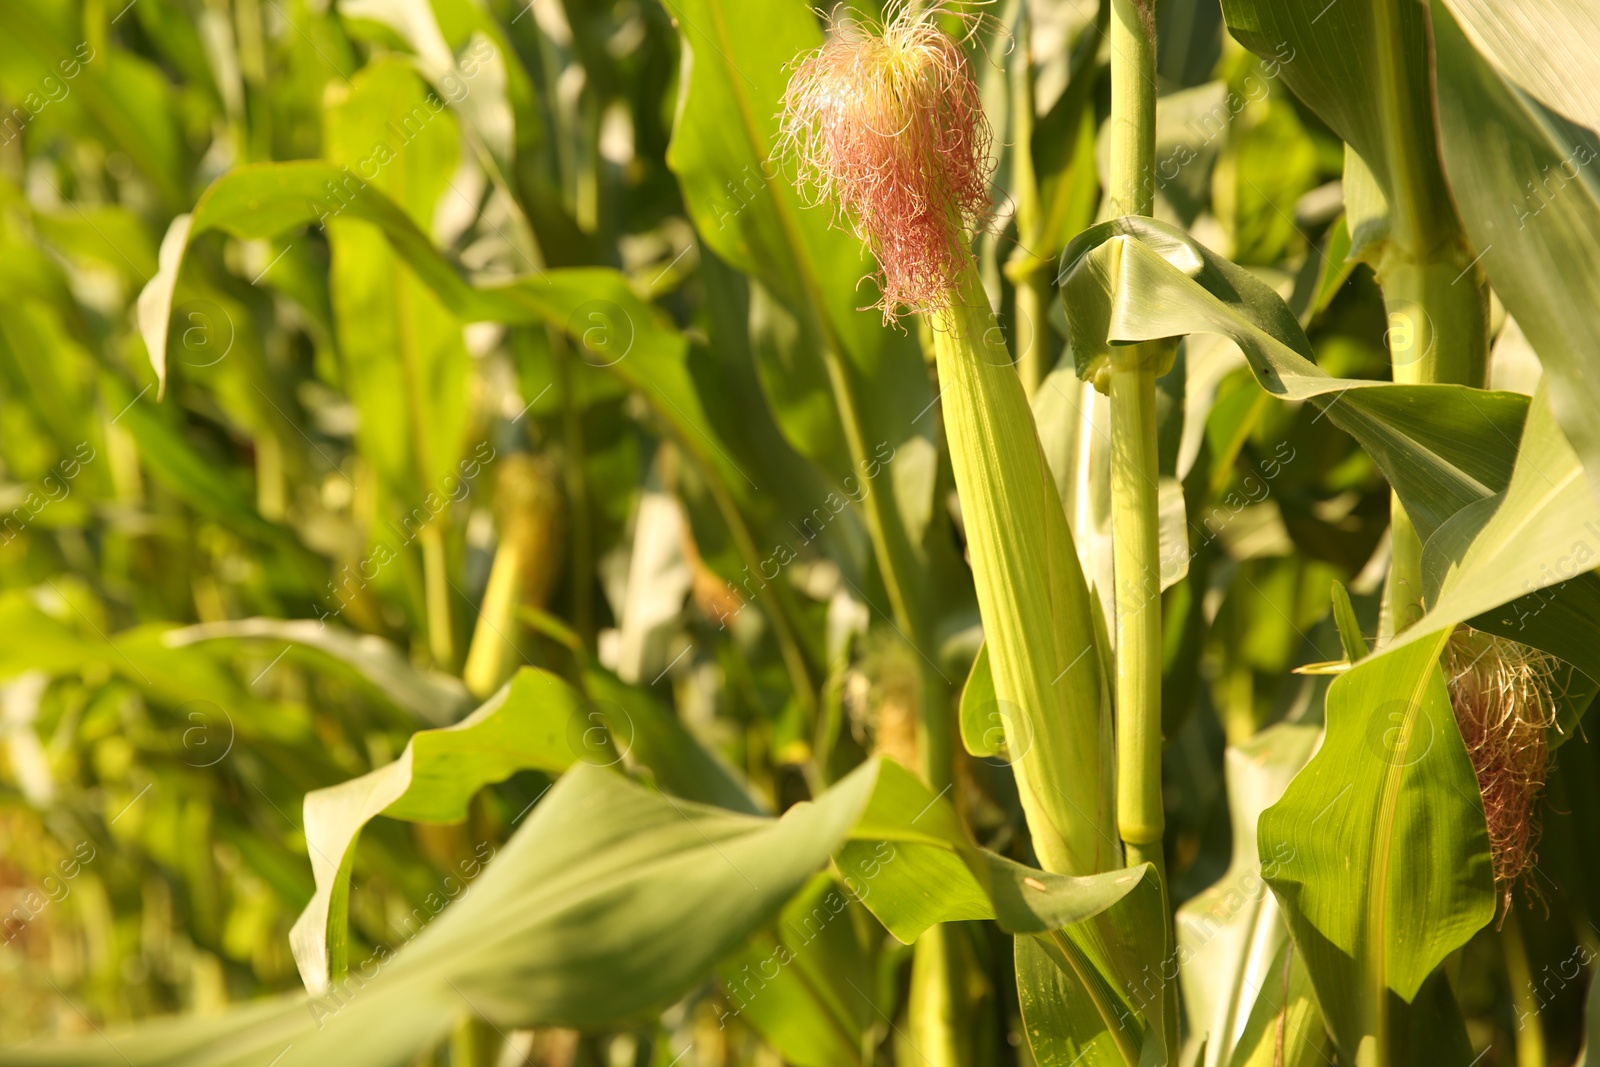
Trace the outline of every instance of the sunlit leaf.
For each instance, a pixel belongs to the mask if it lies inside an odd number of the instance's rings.
[[[1331,683],[1327,698],[1327,738],[1278,802],[1261,815],[1257,844],[1264,874],[1281,905],[1342,1058],[1355,1062],[1357,1048],[1370,1041],[1386,1047],[1408,1028],[1390,1007],[1390,993],[1400,1002],[1414,1002],[1433,968],[1492,919],[1495,906],[1487,833],[1475,776],[1457,728],[1437,660],[1449,630],[1391,651],[1370,656]]]

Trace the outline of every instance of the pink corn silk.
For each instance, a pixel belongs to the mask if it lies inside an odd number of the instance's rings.
[[[899,308],[926,310],[947,307],[968,253],[966,236],[988,217],[991,134],[970,68],[959,44],[930,21],[936,10],[904,11],[879,33],[854,22],[837,23],[825,45],[799,63],[785,95],[780,151],[798,162],[797,183],[817,202],[832,201],[878,256],[884,319],[893,320]]]

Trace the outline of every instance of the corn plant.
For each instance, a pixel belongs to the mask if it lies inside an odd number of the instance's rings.
[[[1600,771],[1582,717],[1600,687],[1600,88],[1600,19],[1557,0],[846,0],[817,9],[797,0],[7,0],[0,21],[0,737],[0,1065],[664,1065],[1192,1067],[1588,1064],[1600,930]]]

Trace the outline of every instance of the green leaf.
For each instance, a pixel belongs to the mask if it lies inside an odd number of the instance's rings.
[[[1038,1011],[1049,1017],[1062,1011],[1085,1042],[1125,1035],[1136,1049],[1141,1041],[1162,1043],[1162,996],[1136,985],[1151,978],[1166,957],[1161,889],[1151,866],[1078,877],[1032,869],[970,844],[952,806],[898,765],[883,763],[876,791],[835,862],[851,892],[903,943],[914,943],[933,923],[993,918],[1005,932],[1018,935],[1019,962],[1034,934],[1047,940],[1046,963],[1027,977],[1036,987]]]
[[[1262,813],[1257,843],[1265,874],[1281,905],[1343,1059],[1356,1062],[1356,1048],[1369,1038],[1387,1048],[1405,1026],[1391,1025],[1390,990],[1403,1002],[1412,1002],[1435,967],[1493,918],[1495,900],[1485,819],[1474,773],[1458,733],[1438,661],[1449,630],[1367,658],[1332,683],[1326,699],[1326,741],[1277,803]]]
[[[1353,664],[1364,658],[1369,650],[1348,592],[1342,582],[1334,581],[1332,588],[1333,613],[1346,661]]]
[[[1354,256],[1378,260],[1369,249],[1390,239],[1390,209],[1425,188],[1438,198],[1431,208],[1448,210],[1449,199],[1436,154],[1406,140],[1406,134],[1433,129],[1427,65],[1403,60],[1426,54],[1427,21],[1417,3],[1312,5],[1283,0],[1224,0],[1223,8],[1229,31],[1249,49],[1275,64],[1285,83],[1359,156],[1358,165],[1376,186],[1377,195],[1364,201],[1370,210],[1358,209],[1347,183]]]
[[[249,619],[199,624],[166,631],[162,640],[168,647],[181,648],[206,642],[251,643],[263,641],[278,642],[315,652],[330,664],[340,665],[370,685],[393,704],[423,722],[440,727],[456,721],[473,705],[465,686],[453,676],[416,667],[409,662],[394,645],[374,635],[358,634],[314,620]]]
[[[1595,353],[1600,351],[1600,322],[1592,312],[1600,303],[1600,145],[1594,54],[1600,38],[1591,18],[1579,23],[1584,7],[1543,0],[1518,8],[1515,20],[1477,3],[1436,3],[1433,10],[1442,148],[1453,196],[1472,242],[1483,251],[1481,264],[1502,301],[1524,331],[1549,376],[1555,416],[1583,460],[1591,489],[1600,495],[1600,421],[1592,417],[1600,405],[1600,375],[1595,374]],[[1492,63],[1476,50],[1450,11],[1454,10],[1500,64]],[[1582,56],[1577,67],[1556,67],[1554,53]]]
[[[611,771],[580,764],[562,778],[475,882],[403,948],[380,948],[325,997],[288,996],[206,1019],[156,1022],[82,1039],[48,1042],[0,1051],[0,1064],[18,1067],[99,1067],[137,1062],[146,1067],[256,1067],[276,1059],[276,1067],[393,1067],[435,1042],[464,1011],[477,1014],[501,1030],[546,1026],[598,1029],[635,1022],[660,1011],[701,982],[713,966],[774,917],[841,842],[875,788],[876,762],[854,772],[817,800],[792,807],[781,819],[755,818],[684,802],[638,787]]]
[[[1279,724],[1224,752],[1224,765],[1234,850],[1227,873],[1218,881],[1176,909],[1175,920],[1184,1006],[1194,1034],[1207,1040],[1204,1067],[1227,1067],[1238,1046],[1240,1029],[1260,1007],[1264,976],[1289,936],[1282,915],[1263,878],[1263,865],[1274,869],[1286,857],[1281,853],[1264,860],[1257,850],[1258,822],[1263,811],[1277,801],[1311,755],[1321,732],[1314,727]],[[1315,1031],[1322,1032],[1320,1014],[1315,1020]]]
[[[1600,556],[1600,506],[1589,489],[1578,457],[1556,423],[1543,387],[1533,403],[1511,480],[1504,492],[1460,512],[1424,543],[1423,565],[1427,614],[1413,630],[1428,633],[1463,621],[1557,654],[1593,678],[1600,678],[1600,581],[1592,572]]]
[[[482,786],[501,781],[526,768],[559,773],[581,758],[608,766],[621,758],[610,748],[603,712],[585,705],[582,695],[549,672],[525,669],[481,707],[456,725],[415,733],[398,759],[363,776],[305,795],[304,826],[317,891],[291,930],[290,941],[306,988],[316,995],[325,994],[347,972],[349,940],[346,916],[357,839],[366,823],[380,814],[411,821],[449,823],[464,820],[469,802]]]
[[[1088,922],[1046,935],[1016,940],[1016,973],[1020,1007],[1033,1054],[1039,1063],[1067,1067],[1076,1062],[1150,1067],[1171,1062],[1177,1051],[1164,1049],[1164,987],[1171,964],[1163,935],[1158,942],[1151,934],[1166,927],[1159,888],[1150,880],[1153,891],[1134,894]]]
[[[634,292],[620,272],[598,268],[558,269],[482,288],[466,281],[400,207],[376,188],[363,187],[353,196],[333,195],[348,179],[343,171],[324,162],[305,162],[243,166],[221,177],[204,192],[191,215],[175,218],[161,244],[160,269],[138,297],[138,323],[158,379],[165,382],[165,355],[173,295],[190,243],[208,231],[221,230],[241,239],[270,237],[329,215],[375,223],[410,269],[461,322],[493,321],[511,324],[544,324],[567,333],[586,362],[602,367],[642,394],[674,438],[708,476],[715,504],[746,564],[754,571],[773,557],[759,549],[738,504],[759,489],[718,430],[737,418],[714,363],[693,357],[686,338]],[[787,583],[763,583],[760,588],[785,643],[792,685],[808,685],[792,593]]]
[[[989,661],[987,643],[980,647],[960,697],[959,716],[960,731],[965,749],[971,755],[982,758],[992,757],[1004,751],[1005,743],[1003,722],[995,693],[992,670]]]
[[[717,970],[729,1005],[718,1017],[719,1028],[735,1017],[748,1022],[780,1052],[786,1062],[802,1067],[832,1067],[861,1061],[870,1036],[881,1018],[870,994],[878,985],[871,965],[877,961],[860,935],[867,926],[881,938],[881,933],[859,904],[828,874],[818,874],[781,912],[774,927],[755,936]]]
[[[745,788],[645,692],[597,669],[586,675],[582,694],[548,671],[524,668],[495,696],[454,726],[416,732],[397,760],[355,779],[306,795],[304,824],[318,892],[296,923],[290,940],[308,990],[320,991],[344,973],[348,946],[347,905],[356,842],[364,825],[379,814],[412,822],[453,823],[465,819],[468,803],[478,790],[527,768],[558,774],[578,762],[607,767],[623,763],[648,771],[662,788],[681,797],[752,815],[763,814]]]
[[[199,649],[173,647],[165,640],[172,627],[154,622],[109,634],[85,612],[100,613],[96,606],[84,603],[74,586],[63,587],[57,579],[33,590],[11,590],[0,596],[0,630],[11,636],[0,653],[0,679],[10,679],[32,670],[56,676],[108,670],[138,688],[154,701],[179,710],[190,707],[205,716],[224,720],[241,740],[269,739],[302,744],[312,736],[307,721],[255,696],[226,666]]]
[[[856,475],[882,453],[899,457],[888,469],[892,491],[874,490],[863,505],[891,601],[885,608],[919,640],[929,605],[940,590],[927,580],[927,553],[941,546],[923,543],[934,516],[935,426],[929,408],[934,399],[919,346],[911,334],[889,328],[861,309],[872,302],[871,287],[860,284],[873,270],[859,239],[833,225],[833,210],[825,205],[805,207],[774,157],[781,104],[790,65],[802,52],[822,45],[822,28],[804,0],[776,0],[758,5],[717,0],[666,0],[682,41],[684,78],[667,158],[700,237],[728,264],[752,276],[762,294],[752,305],[751,330],[767,395],[794,447],[838,479]]]
[[[1427,535],[1462,507],[1499,491],[1508,482],[1528,398],[1452,385],[1397,385],[1383,381],[1331,377],[1311,361],[1311,348],[1293,312],[1268,285],[1170,225],[1143,218],[1124,218],[1100,224],[1078,235],[1063,254],[1060,280],[1080,376],[1093,379],[1108,358],[1110,346],[1195,333],[1218,333],[1238,344],[1262,388],[1283,399],[1322,401],[1328,418],[1358,439],[1388,477],[1416,525]]]
[[[1302,958],[1291,941],[1284,940],[1262,976],[1264,981],[1226,1067],[1313,1067],[1331,1062],[1332,1047]]]
[[[582,680],[592,708],[600,710],[613,745],[629,760],[629,766],[648,770],[659,787],[677,796],[751,815],[769,814],[728,766],[708,752],[647,689],[626,684],[608,671],[592,668]]]

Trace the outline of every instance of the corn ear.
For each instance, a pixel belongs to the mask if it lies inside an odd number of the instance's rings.
[[[967,269],[950,307],[936,313],[933,335],[945,422],[998,703],[1025,813],[1041,865],[1055,872],[1085,874],[1122,866],[1112,818],[1111,787],[1100,760],[1108,726],[1089,595],[1053,478],[1048,469],[1025,392],[994,322],[974,264]]]

